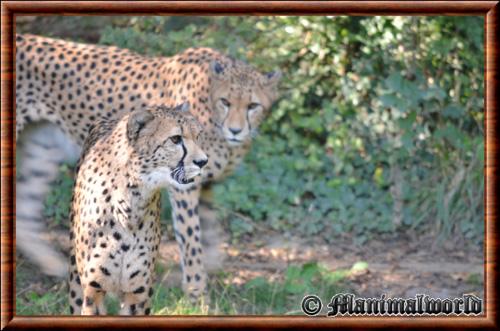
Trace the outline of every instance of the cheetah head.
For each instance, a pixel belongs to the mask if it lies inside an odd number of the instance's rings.
[[[233,61],[229,63],[223,63],[215,60],[210,63],[210,72],[212,80],[210,94],[210,98],[215,115],[216,124],[229,145],[236,146],[243,144],[249,140],[253,135],[273,103],[278,98],[277,86],[281,78],[281,73],[279,70],[264,74],[259,72],[247,64],[240,61]]]
[[[170,185],[181,187],[194,182],[196,176],[200,175],[203,167],[208,161],[206,154],[202,151],[198,144],[198,137],[202,129],[201,125],[189,112],[189,104],[185,103],[174,108],[159,106],[132,112],[129,116],[127,124],[127,136],[129,143],[137,157],[135,159],[140,169],[140,175],[145,182],[156,188],[163,187]]]

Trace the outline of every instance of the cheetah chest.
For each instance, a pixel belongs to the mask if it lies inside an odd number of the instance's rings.
[[[136,292],[144,289],[143,285],[151,282],[155,262],[160,242],[161,234],[158,209],[154,208],[143,212],[126,215],[116,207],[112,217],[98,226],[96,222],[88,232],[91,249],[88,253],[87,262],[83,271],[84,277],[88,277],[88,283],[95,281],[105,292],[121,293]]]

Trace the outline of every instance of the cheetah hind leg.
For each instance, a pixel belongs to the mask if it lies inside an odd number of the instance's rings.
[[[204,252],[205,264],[205,268],[208,273],[214,274],[222,270],[224,266],[224,262],[227,258],[227,254],[224,247],[227,242],[229,242],[229,237],[222,226],[221,221],[217,218],[217,214],[213,206],[212,191],[210,186],[202,188],[199,209],[199,213],[202,236],[202,244]]]

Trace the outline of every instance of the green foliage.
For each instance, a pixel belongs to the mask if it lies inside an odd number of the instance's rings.
[[[113,45],[130,49],[143,54],[159,56],[170,56],[190,47],[213,47],[222,49],[232,56],[241,57],[245,48],[247,38],[255,37],[258,31],[254,30],[247,24],[238,24],[242,19],[235,17],[217,17],[213,18],[193,17],[134,17],[129,19],[125,19],[120,22],[115,22],[115,26],[109,26],[103,30],[100,42],[104,44]],[[224,33],[230,28],[232,33]]]
[[[59,226],[69,228],[69,213],[74,181],[74,171],[73,166],[65,164],[60,167],[60,172],[54,184],[54,186],[45,199],[44,216],[48,220],[51,227],[57,227]]]
[[[282,153],[276,148],[280,143],[273,144],[266,140],[271,138],[261,136],[257,138],[256,144],[248,158],[252,162],[246,162],[229,178],[221,185],[214,187],[216,200],[223,210],[233,210],[237,213],[229,213],[231,229],[240,225],[239,221],[249,226],[239,215],[246,215],[255,220],[264,220],[275,230],[297,232],[307,235],[320,235],[329,240],[346,231],[353,232],[360,235],[360,242],[364,240],[363,234],[372,230],[388,231],[393,228],[390,218],[382,219],[383,213],[391,213],[387,206],[380,203],[379,196],[385,192],[377,187],[372,191],[363,183],[357,185],[342,185],[328,174],[328,170],[324,168],[323,179],[317,178],[312,174],[306,174],[296,166],[303,161],[298,152]],[[379,216],[379,222],[375,223],[372,218]],[[248,232],[239,228],[240,233]],[[285,149],[285,145],[281,140],[281,144]]]

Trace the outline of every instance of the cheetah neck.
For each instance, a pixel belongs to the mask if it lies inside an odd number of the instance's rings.
[[[137,226],[139,221],[144,220],[148,214],[155,213],[159,210],[159,203],[160,189],[150,189],[128,169],[121,180],[117,190],[112,193],[113,204],[115,208],[114,212],[117,219],[124,228],[132,229]]]
[[[109,188],[114,202],[117,207],[117,212],[121,215],[120,217],[124,222],[133,219],[141,218],[155,200],[157,195],[159,194],[160,188],[149,185],[140,175],[140,163],[136,154],[125,145],[117,143],[112,143],[113,148],[112,153],[116,156],[110,166],[110,170],[111,174],[115,174],[114,180],[114,184]],[[126,129],[118,126],[117,131]]]

